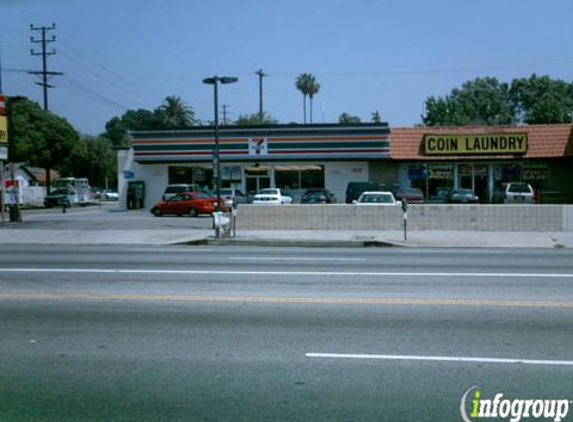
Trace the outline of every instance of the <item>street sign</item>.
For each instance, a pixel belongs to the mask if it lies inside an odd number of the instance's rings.
[[[125,170],[124,169],[123,174],[124,178],[127,179],[134,179],[134,173],[133,171]]]

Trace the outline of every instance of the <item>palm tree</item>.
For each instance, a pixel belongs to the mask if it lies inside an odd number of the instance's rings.
[[[192,126],[196,123],[195,114],[191,107],[189,107],[179,96],[171,95],[165,98],[162,105],[158,108],[158,112],[161,125],[168,128],[182,128]]]
[[[320,88],[320,84],[316,81],[314,76],[313,75],[309,75],[308,82],[308,93],[310,104],[310,124],[314,123],[313,122],[313,97],[319,92]]]
[[[312,75],[305,73],[303,73],[298,76],[295,83],[296,88],[303,94],[303,108],[304,120],[304,124],[306,124],[306,98],[308,94],[309,96],[308,88],[309,84],[308,83],[308,78]]]
[[[298,90],[303,94],[303,104],[304,122],[306,125],[306,97],[309,96],[310,102],[310,123],[312,123],[312,102],[314,95],[318,93],[320,89],[320,84],[317,83],[315,77],[311,74],[307,73],[303,73],[297,77],[295,85]]]

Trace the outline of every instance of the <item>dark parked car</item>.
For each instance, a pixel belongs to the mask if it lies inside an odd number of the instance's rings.
[[[467,204],[472,203],[479,203],[479,199],[473,190],[469,189],[453,189],[448,200],[449,203]]]
[[[436,195],[432,196],[431,198],[431,202],[436,203],[447,203],[451,194],[453,188],[449,187],[439,187],[437,190]]]
[[[352,204],[363,192],[370,191],[385,191],[385,184],[381,184],[369,182],[349,182],[346,189],[346,195],[345,202],[348,204]]]
[[[186,214],[193,217],[203,214],[210,214],[214,212],[217,201],[216,198],[207,195],[201,192],[185,192],[176,195],[165,201],[154,204],[150,211],[154,215],[159,217],[165,214],[174,214],[180,216]],[[223,199],[221,197],[220,204],[220,209],[227,211],[228,209]]]
[[[421,189],[415,188],[399,188],[394,195],[397,201],[401,201],[405,198],[408,204],[424,204],[424,195]]]
[[[56,206],[62,206],[69,207],[72,205],[77,203],[77,195],[76,191],[72,188],[62,187],[64,188],[58,188],[52,191],[49,195],[45,196],[44,201],[44,207],[49,208]]]
[[[304,194],[301,199],[301,204],[318,204],[325,203],[329,204],[336,203],[336,199],[334,194],[327,189],[308,189]]]

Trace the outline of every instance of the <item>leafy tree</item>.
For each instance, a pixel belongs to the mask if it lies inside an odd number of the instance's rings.
[[[48,192],[50,185],[50,170],[60,168],[66,161],[74,148],[79,142],[79,136],[76,130],[64,119],[44,110],[36,103],[22,97],[8,98],[9,139],[11,144],[9,151],[9,162],[24,162],[29,165],[44,168],[46,172],[46,181]]]
[[[295,83],[296,88],[303,94],[303,103],[304,125],[307,121],[306,104],[306,97],[308,96],[310,100],[310,123],[312,123],[312,105],[313,97],[319,92],[320,88],[320,84],[316,82],[315,77],[311,74],[307,73],[303,73],[298,76]]]
[[[547,76],[538,77],[534,73],[529,79],[525,78],[515,79],[512,81],[510,93],[515,109],[516,107],[518,120],[528,124],[538,124],[567,123],[571,122],[571,114],[573,111],[573,83],[568,83],[562,80],[554,80]]]
[[[103,136],[96,137],[85,134],[71,152],[69,158],[66,162],[60,169],[61,175],[73,175],[77,177],[87,177],[91,185],[100,187],[109,186],[113,187],[117,185],[117,164],[116,153],[113,148],[111,141]]]
[[[278,120],[264,112],[263,113],[263,118],[261,122],[259,113],[248,114],[240,115],[234,123],[236,125],[243,126],[260,125],[258,124],[267,125],[278,125]]]
[[[106,123],[106,130],[103,135],[112,142],[113,147],[130,147],[130,141],[128,135],[128,131],[140,131],[160,129],[166,129],[187,128],[201,123],[196,118],[193,109],[186,104],[180,97],[172,95],[166,97],[161,105],[152,111],[143,109],[133,110],[129,110],[120,117],[115,117]]]
[[[114,147],[130,147],[130,142],[128,138],[128,130],[150,130],[159,128],[159,123],[157,114],[144,109],[139,109],[138,111],[130,110],[126,112],[120,117],[115,117],[106,123],[104,136],[108,138],[112,143]]]
[[[431,126],[462,125],[501,125],[515,123],[515,108],[511,100],[509,85],[505,83],[500,83],[496,78],[489,77],[485,78],[479,78],[464,83],[461,88],[454,88],[449,95],[442,98],[429,97],[425,102],[426,114],[422,117],[425,124]]]
[[[340,115],[338,120],[340,124],[348,124],[361,123],[361,121],[360,117],[351,115],[345,112]]]
[[[179,97],[174,95],[172,95],[165,98],[162,105],[155,111],[160,126],[167,129],[186,128],[198,124],[194,111]]]

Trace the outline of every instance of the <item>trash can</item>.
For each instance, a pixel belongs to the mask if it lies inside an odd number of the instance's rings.
[[[9,208],[9,216],[10,222],[19,222],[19,212],[18,208],[14,205],[10,205]]]

